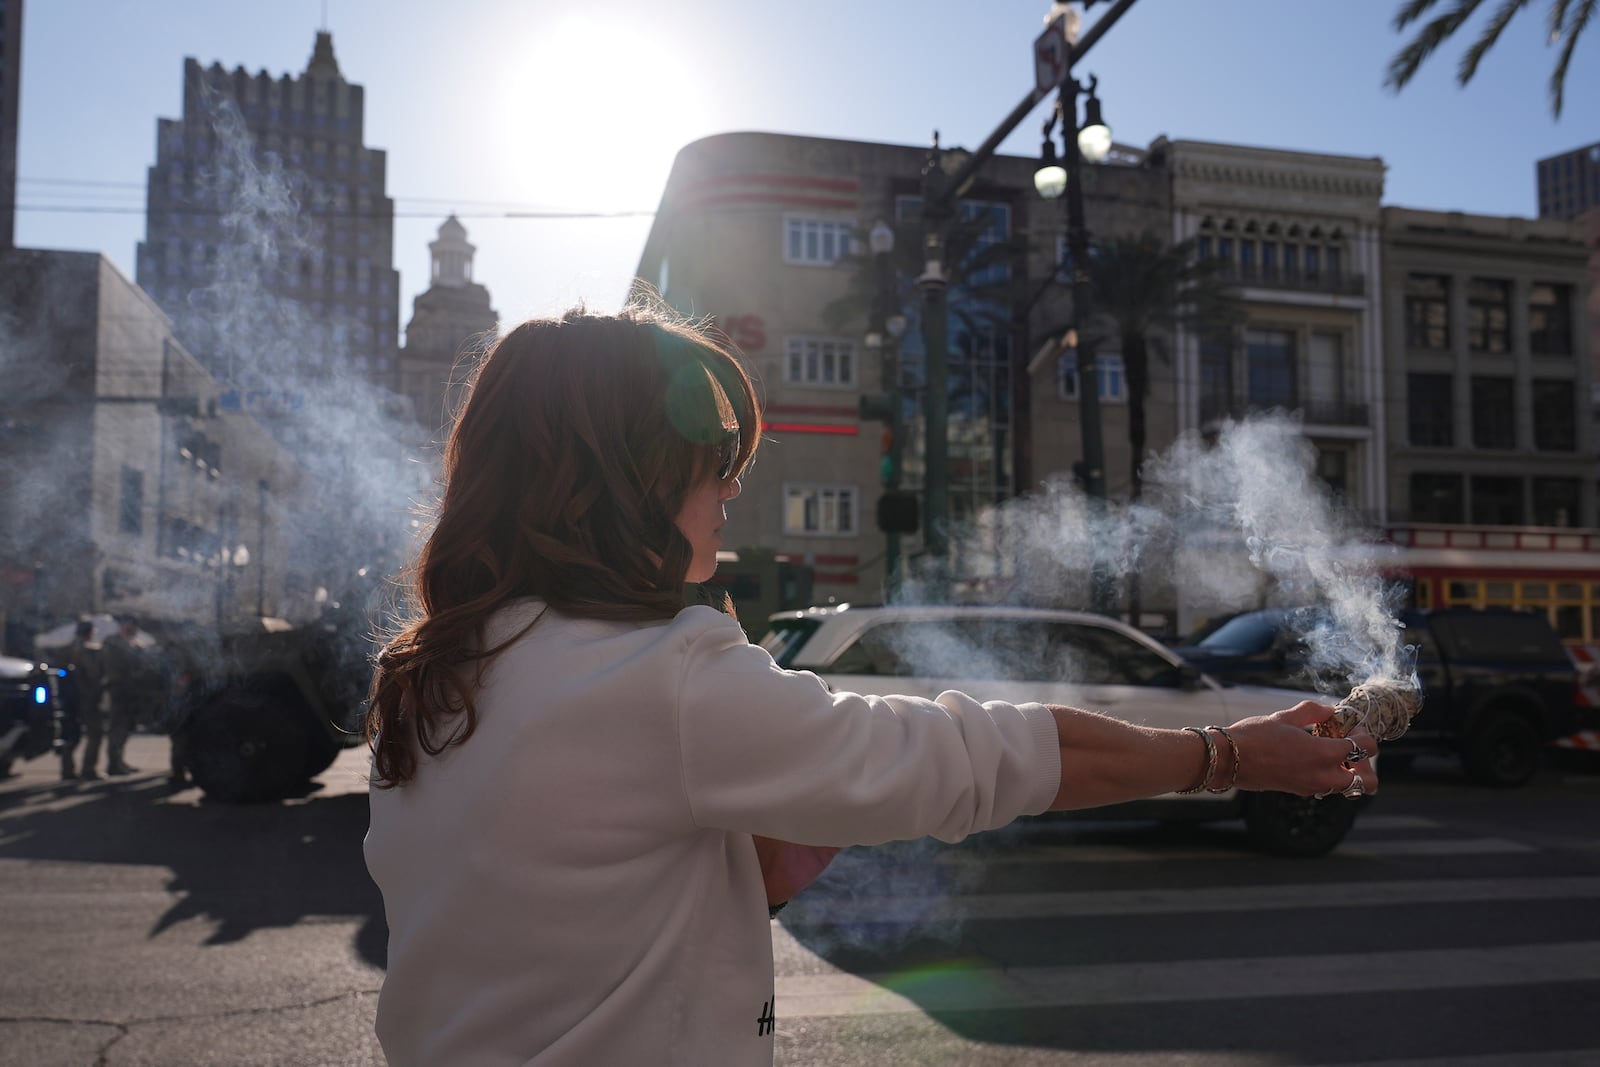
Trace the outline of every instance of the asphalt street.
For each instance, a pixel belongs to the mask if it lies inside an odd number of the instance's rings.
[[[954,846],[928,842],[849,852],[772,926],[777,970],[776,1061],[781,1067],[899,1065],[1188,1067],[1383,1064],[1393,1067],[1533,1067],[1600,1063],[1594,1008],[1600,998],[1600,776],[1589,766],[1550,768],[1526,789],[1503,792],[1471,788],[1451,765],[1422,763],[1411,776],[1392,778],[1339,851],[1321,860],[1285,861],[1252,853],[1237,824],[1179,828],[1046,817]],[[381,901],[366,876],[359,847],[366,823],[364,751],[347,751],[305,796],[279,804],[230,807],[165,787],[165,739],[138,734],[128,748],[139,775],[93,783],[60,783],[49,757],[25,764],[0,786],[0,884],[7,963],[0,970],[0,1064],[54,1067],[366,1065],[383,1062],[370,1029],[385,958]]]

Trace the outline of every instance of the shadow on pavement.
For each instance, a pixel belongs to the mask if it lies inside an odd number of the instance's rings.
[[[216,924],[207,944],[235,943],[257,929],[292,926],[312,916],[348,916],[366,919],[355,940],[361,958],[381,968],[386,963],[386,933],[381,896],[367,875],[361,850],[369,816],[366,793],[345,793],[257,805],[173,802],[164,778],[145,777],[101,781],[90,788],[72,782],[0,791],[0,859],[163,867],[172,872],[166,888],[176,899],[149,929],[150,938],[184,919],[203,918]]]

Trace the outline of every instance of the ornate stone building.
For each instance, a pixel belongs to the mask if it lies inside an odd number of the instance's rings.
[[[1206,429],[1224,418],[1277,409],[1298,413],[1318,455],[1317,474],[1354,509],[1379,518],[1387,501],[1381,292],[1380,211],[1385,166],[1382,160],[1177,140],[1165,146],[1172,180],[1172,231],[1175,239],[1195,239],[1200,255],[1220,260],[1226,274],[1238,281],[1249,319],[1233,344],[1186,335],[1179,341],[1176,368],[1179,425],[1184,429]]]
[[[467,230],[453,214],[440,227],[436,241],[430,242],[431,264],[431,286],[415,298],[413,314],[406,328],[405,344],[400,356],[401,390],[411,401],[416,420],[441,442],[458,406],[465,370],[464,357],[469,358],[494,340],[498,321],[488,290],[471,278],[475,247],[467,241]]]

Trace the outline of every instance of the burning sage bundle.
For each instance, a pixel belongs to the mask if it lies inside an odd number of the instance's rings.
[[[1363,725],[1378,741],[1391,741],[1403,735],[1421,706],[1421,691],[1415,684],[1383,680],[1372,680],[1356,686],[1336,706],[1335,715],[1314,727],[1311,732],[1320,736],[1333,737],[1346,737],[1356,726]]]

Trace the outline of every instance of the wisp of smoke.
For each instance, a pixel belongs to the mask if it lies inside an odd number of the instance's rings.
[[[1290,614],[1311,651],[1310,670],[1347,685],[1373,678],[1404,680],[1411,675],[1411,661],[1395,617],[1399,587],[1381,575],[1381,550],[1315,474],[1315,451],[1295,419],[1277,412],[1225,424],[1210,441],[1192,433],[1144,464],[1144,498],[1136,502],[1098,507],[1064,476],[1048,480],[1032,495],[1005,503],[968,528],[950,530],[955,570],[974,590],[974,598],[1080,609],[1092,603],[1092,583],[1098,579],[1118,595],[1136,588],[1181,597],[1189,611],[1207,617],[1275,604],[1308,609]],[[902,586],[902,600],[931,598],[934,585],[923,575]],[[953,656],[949,648],[905,653],[932,662]],[[958,655],[983,655],[982,650],[965,650]]]
[[[1314,473],[1315,451],[1294,419],[1274,414],[1226,424],[1209,447],[1190,435],[1145,466],[1153,497],[1187,558],[1203,559],[1206,547],[1217,554],[1242,547],[1250,564],[1277,603],[1314,609],[1290,616],[1302,624],[1313,671],[1337,673],[1351,683],[1371,678],[1400,681],[1412,672],[1396,616],[1399,587],[1380,573],[1378,551]]]

